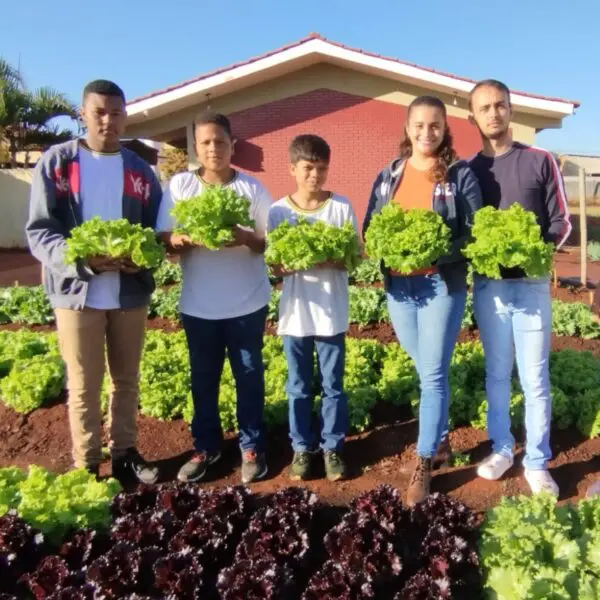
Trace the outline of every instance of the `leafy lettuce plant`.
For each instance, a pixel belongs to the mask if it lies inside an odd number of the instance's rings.
[[[501,279],[501,267],[510,268],[521,268],[528,277],[543,277],[548,275],[552,266],[553,245],[544,241],[534,213],[526,210],[517,202],[506,210],[499,210],[488,205],[475,213],[472,231],[473,241],[466,246],[462,253],[471,261],[475,272],[493,279]]]
[[[600,324],[594,321],[591,309],[588,305],[578,302],[573,303],[556,300],[552,300],[552,331],[558,335],[583,337],[585,339],[592,339],[600,337]]]
[[[13,285],[15,286],[0,289],[0,323],[17,323],[29,325],[41,325],[54,322],[54,313],[47,296],[42,286],[25,286]]]
[[[379,261],[366,258],[362,260],[350,274],[351,279],[356,283],[365,284],[372,284],[376,282],[383,282],[383,275],[381,271],[381,267]]]
[[[6,514],[9,510],[14,509],[18,506],[20,499],[20,484],[26,479],[27,475],[22,469],[15,467],[0,468],[0,516]]]
[[[63,388],[65,373],[65,366],[60,356],[40,354],[27,359],[18,360],[14,363],[10,372],[7,376],[0,380],[0,395],[3,402],[17,412],[27,414],[40,407],[46,401],[57,397]]]
[[[65,261],[69,264],[75,263],[79,259],[85,259],[96,256],[101,256],[113,258],[129,258],[136,266],[144,268],[157,268],[163,260],[165,255],[164,246],[158,242],[155,232],[150,228],[144,228],[138,223],[132,223],[125,219],[104,221],[98,217],[94,217],[71,230],[70,235],[67,239],[67,249],[65,255]]]
[[[450,251],[450,230],[445,224],[442,217],[435,212],[421,209],[404,210],[396,204],[387,204],[378,215],[374,215],[365,236],[365,246],[366,252],[370,258],[383,261],[386,267],[401,273],[409,273],[422,268],[430,267],[442,256]]]
[[[482,530],[480,555],[486,575],[486,587],[492,591],[499,600],[535,600],[545,598],[563,598],[567,600],[591,600],[598,597],[600,571],[600,499],[587,500],[580,503],[579,507],[557,505],[556,499],[547,495],[502,499],[500,505],[488,511]]]
[[[333,226],[319,220],[310,221],[302,217],[295,224],[285,221],[281,223],[268,234],[265,259],[268,264],[281,265],[285,268],[293,271],[310,269],[320,263],[331,261],[341,262],[348,270],[352,270],[358,263],[360,255],[358,237],[353,225],[348,222],[340,227]]]
[[[201,194],[192,198],[177,202],[171,212],[176,221],[177,225],[174,232],[188,235],[193,241],[211,250],[217,250],[227,243],[233,241],[233,235],[232,228],[237,225],[247,227],[254,227],[254,222],[249,215],[250,203],[248,199],[237,194],[233,189],[214,186],[210,186]]]
[[[38,466],[32,465],[29,469],[27,479],[20,484],[19,490],[21,498],[17,509],[20,516],[26,521],[43,532],[54,542],[59,542],[70,530],[87,527],[106,529],[110,521],[110,504],[114,496],[120,489],[120,484],[114,479],[99,481],[84,469],[76,469],[60,475],[55,475]]]
[[[237,561],[230,567],[224,569],[218,574],[217,589],[222,600],[238,600],[242,598],[260,598],[264,600],[278,600],[291,597],[291,592],[294,582],[292,570],[284,564],[279,564],[268,558]]]

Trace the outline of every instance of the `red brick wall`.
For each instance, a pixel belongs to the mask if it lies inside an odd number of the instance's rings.
[[[268,188],[275,200],[294,190],[288,167],[287,146],[294,136],[304,133],[317,134],[325,138],[332,148],[332,158],[327,188],[349,197],[361,222],[362,221],[373,181],[377,174],[396,154],[406,114],[406,107],[326,89],[320,89],[308,93],[276,101],[229,115],[238,141],[233,162],[242,169],[258,177]],[[458,153],[465,158],[479,149],[479,138],[473,126],[463,119],[450,117],[449,121]]]

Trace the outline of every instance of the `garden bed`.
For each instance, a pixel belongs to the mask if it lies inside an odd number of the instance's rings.
[[[364,433],[350,436],[346,446],[346,456],[352,477],[347,481],[332,484],[325,479],[321,470],[316,472],[317,478],[304,484],[323,500],[336,505],[346,504],[352,497],[381,483],[388,483],[401,490],[406,489],[417,436],[417,425],[409,410],[379,403],[373,413],[373,427]],[[31,464],[37,464],[59,473],[71,468],[70,441],[66,404],[61,399],[50,406],[40,408],[25,417],[0,404],[0,467],[14,465],[25,468]],[[528,492],[520,464],[522,456],[522,433],[518,437],[518,453],[515,465],[500,482],[489,482],[476,477],[475,465],[489,453],[490,448],[486,433],[469,427],[460,427],[449,434],[453,450],[468,453],[472,464],[464,467],[443,469],[435,474],[431,489],[452,494],[475,510],[484,510],[496,505],[503,496]],[[594,481],[600,471],[600,438],[587,440],[574,429],[564,431],[554,430],[552,437],[554,458],[550,465],[561,489],[561,500],[583,498],[587,486]],[[138,420],[139,449],[149,460],[158,461],[165,479],[173,479],[190,452],[191,440],[187,425],[181,420],[163,421],[139,415]],[[292,454],[285,429],[281,429],[268,435],[269,475],[267,480],[251,485],[256,493],[268,493],[289,485],[288,470]],[[201,486],[223,486],[240,483],[240,457],[234,434],[227,434],[222,461]],[[110,466],[108,460],[101,467],[101,474],[109,474]]]
[[[321,504],[315,513],[310,540],[312,545],[306,569],[297,573],[296,590],[276,598],[299,598],[301,589],[307,589],[309,577],[323,569],[327,558],[323,537],[338,522],[354,498],[383,484],[391,485],[403,496],[409,480],[417,436],[417,424],[409,403],[415,399],[414,378],[394,349],[396,341],[379,284],[358,282],[363,291],[357,287],[351,293],[351,316],[354,321],[349,330],[347,378],[348,394],[355,411],[350,417],[360,432],[348,436],[345,453],[350,475],[346,481],[331,483],[325,479],[321,464],[315,469],[314,478],[301,485],[317,495]],[[490,453],[490,444],[481,423],[481,405],[469,405],[468,395],[475,399],[482,389],[482,362],[478,331],[466,319],[456,352],[463,357],[465,373],[477,373],[476,377],[461,382],[460,366],[454,365],[452,385],[457,391],[451,414],[455,419],[461,410],[472,411],[466,420],[476,427],[461,425],[449,432],[457,466],[441,469],[435,473],[431,489],[457,498],[478,514],[477,521],[482,521],[483,513],[501,504],[503,497],[530,493],[522,475],[523,429],[515,426],[517,444],[515,466],[497,483],[477,478],[475,465]],[[573,329],[578,335],[552,335],[552,351],[575,350],[575,363],[561,366],[560,381],[557,419],[567,416],[573,424],[564,429],[552,426],[552,446],[554,457],[549,465],[561,491],[560,502],[581,500],[588,486],[598,478],[600,471],[600,437],[587,438],[582,432],[590,432],[576,420],[582,396],[568,394],[568,388],[582,382],[581,390],[594,392],[584,369],[600,369],[600,363],[580,352],[587,351],[600,360],[600,333],[589,322],[589,309],[584,307],[576,314],[560,303],[556,305],[564,315],[553,324],[556,331]],[[57,393],[59,380],[52,397],[28,414],[19,414],[0,401],[0,467],[39,465],[58,474],[71,469],[71,448],[65,392]],[[288,470],[292,455],[281,403],[284,376],[280,344],[275,338],[276,322],[267,322],[264,360],[274,368],[266,370],[272,384],[266,412],[269,416],[267,440],[268,478],[249,486],[258,504],[269,503],[273,493],[289,487]],[[153,306],[154,317],[148,320],[149,342],[159,349],[142,366],[141,410],[156,410],[150,375],[170,365],[179,374],[186,360],[185,343],[181,335],[171,283],[165,281]],[[190,454],[191,440],[188,424],[181,418],[163,420],[138,414],[139,449],[146,458],[159,464],[163,481],[170,482]],[[26,326],[29,330],[44,335],[55,331],[51,313],[39,289],[31,289],[26,293],[17,293],[17,301],[5,305],[23,322],[0,325],[0,330],[16,332],[26,329],[22,323],[46,323]],[[222,489],[240,482],[240,455],[235,434],[227,432],[223,446],[223,460],[211,470],[197,490]],[[589,303],[589,291],[570,287],[553,288],[552,297],[565,303]],[[226,368],[221,418],[230,423],[233,382]],[[185,377],[168,381],[166,403],[189,389]],[[230,556],[226,564],[239,565],[241,580],[248,580],[255,567]],[[397,405],[401,393],[392,383],[399,370],[409,385],[402,405]],[[375,404],[364,403],[363,394],[377,389]],[[426,557],[426,553],[416,545],[406,556]],[[110,462],[107,458],[101,466],[101,475],[110,476]],[[464,591],[451,597],[475,599],[478,595]],[[45,341],[56,352],[54,336],[40,335]],[[44,355],[39,355],[39,380],[46,365]],[[511,404],[518,394],[514,388],[510,407],[522,412],[522,405]],[[204,574],[214,581],[218,571],[211,567]],[[171,340],[178,340],[177,352],[169,353]],[[48,354],[48,366],[57,363],[57,355]],[[19,397],[20,378],[11,387]],[[277,300],[275,295],[269,310],[274,314]],[[384,366],[391,355],[391,371]],[[172,414],[182,414],[178,404]],[[493,535],[504,535],[502,526]],[[544,535],[538,526],[537,536]]]

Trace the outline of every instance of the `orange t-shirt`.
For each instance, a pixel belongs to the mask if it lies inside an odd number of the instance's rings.
[[[432,203],[435,184],[430,180],[428,171],[421,171],[415,168],[407,160],[402,178],[393,198],[393,202],[400,205],[404,209],[420,209],[433,210]]]

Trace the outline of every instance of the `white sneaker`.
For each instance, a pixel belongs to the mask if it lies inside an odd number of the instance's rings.
[[[498,480],[513,466],[513,456],[509,457],[499,453],[495,453],[491,455],[478,466],[477,471],[478,476],[487,480]]]
[[[589,487],[586,493],[586,498],[591,498],[595,496],[600,496],[600,480],[593,484]]]
[[[538,494],[544,492],[558,497],[559,493],[559,489],[558,486],[552,477],[549,471],[545,469],[539,470],[531,470],[525,469],[524,474],[533,494]]]

